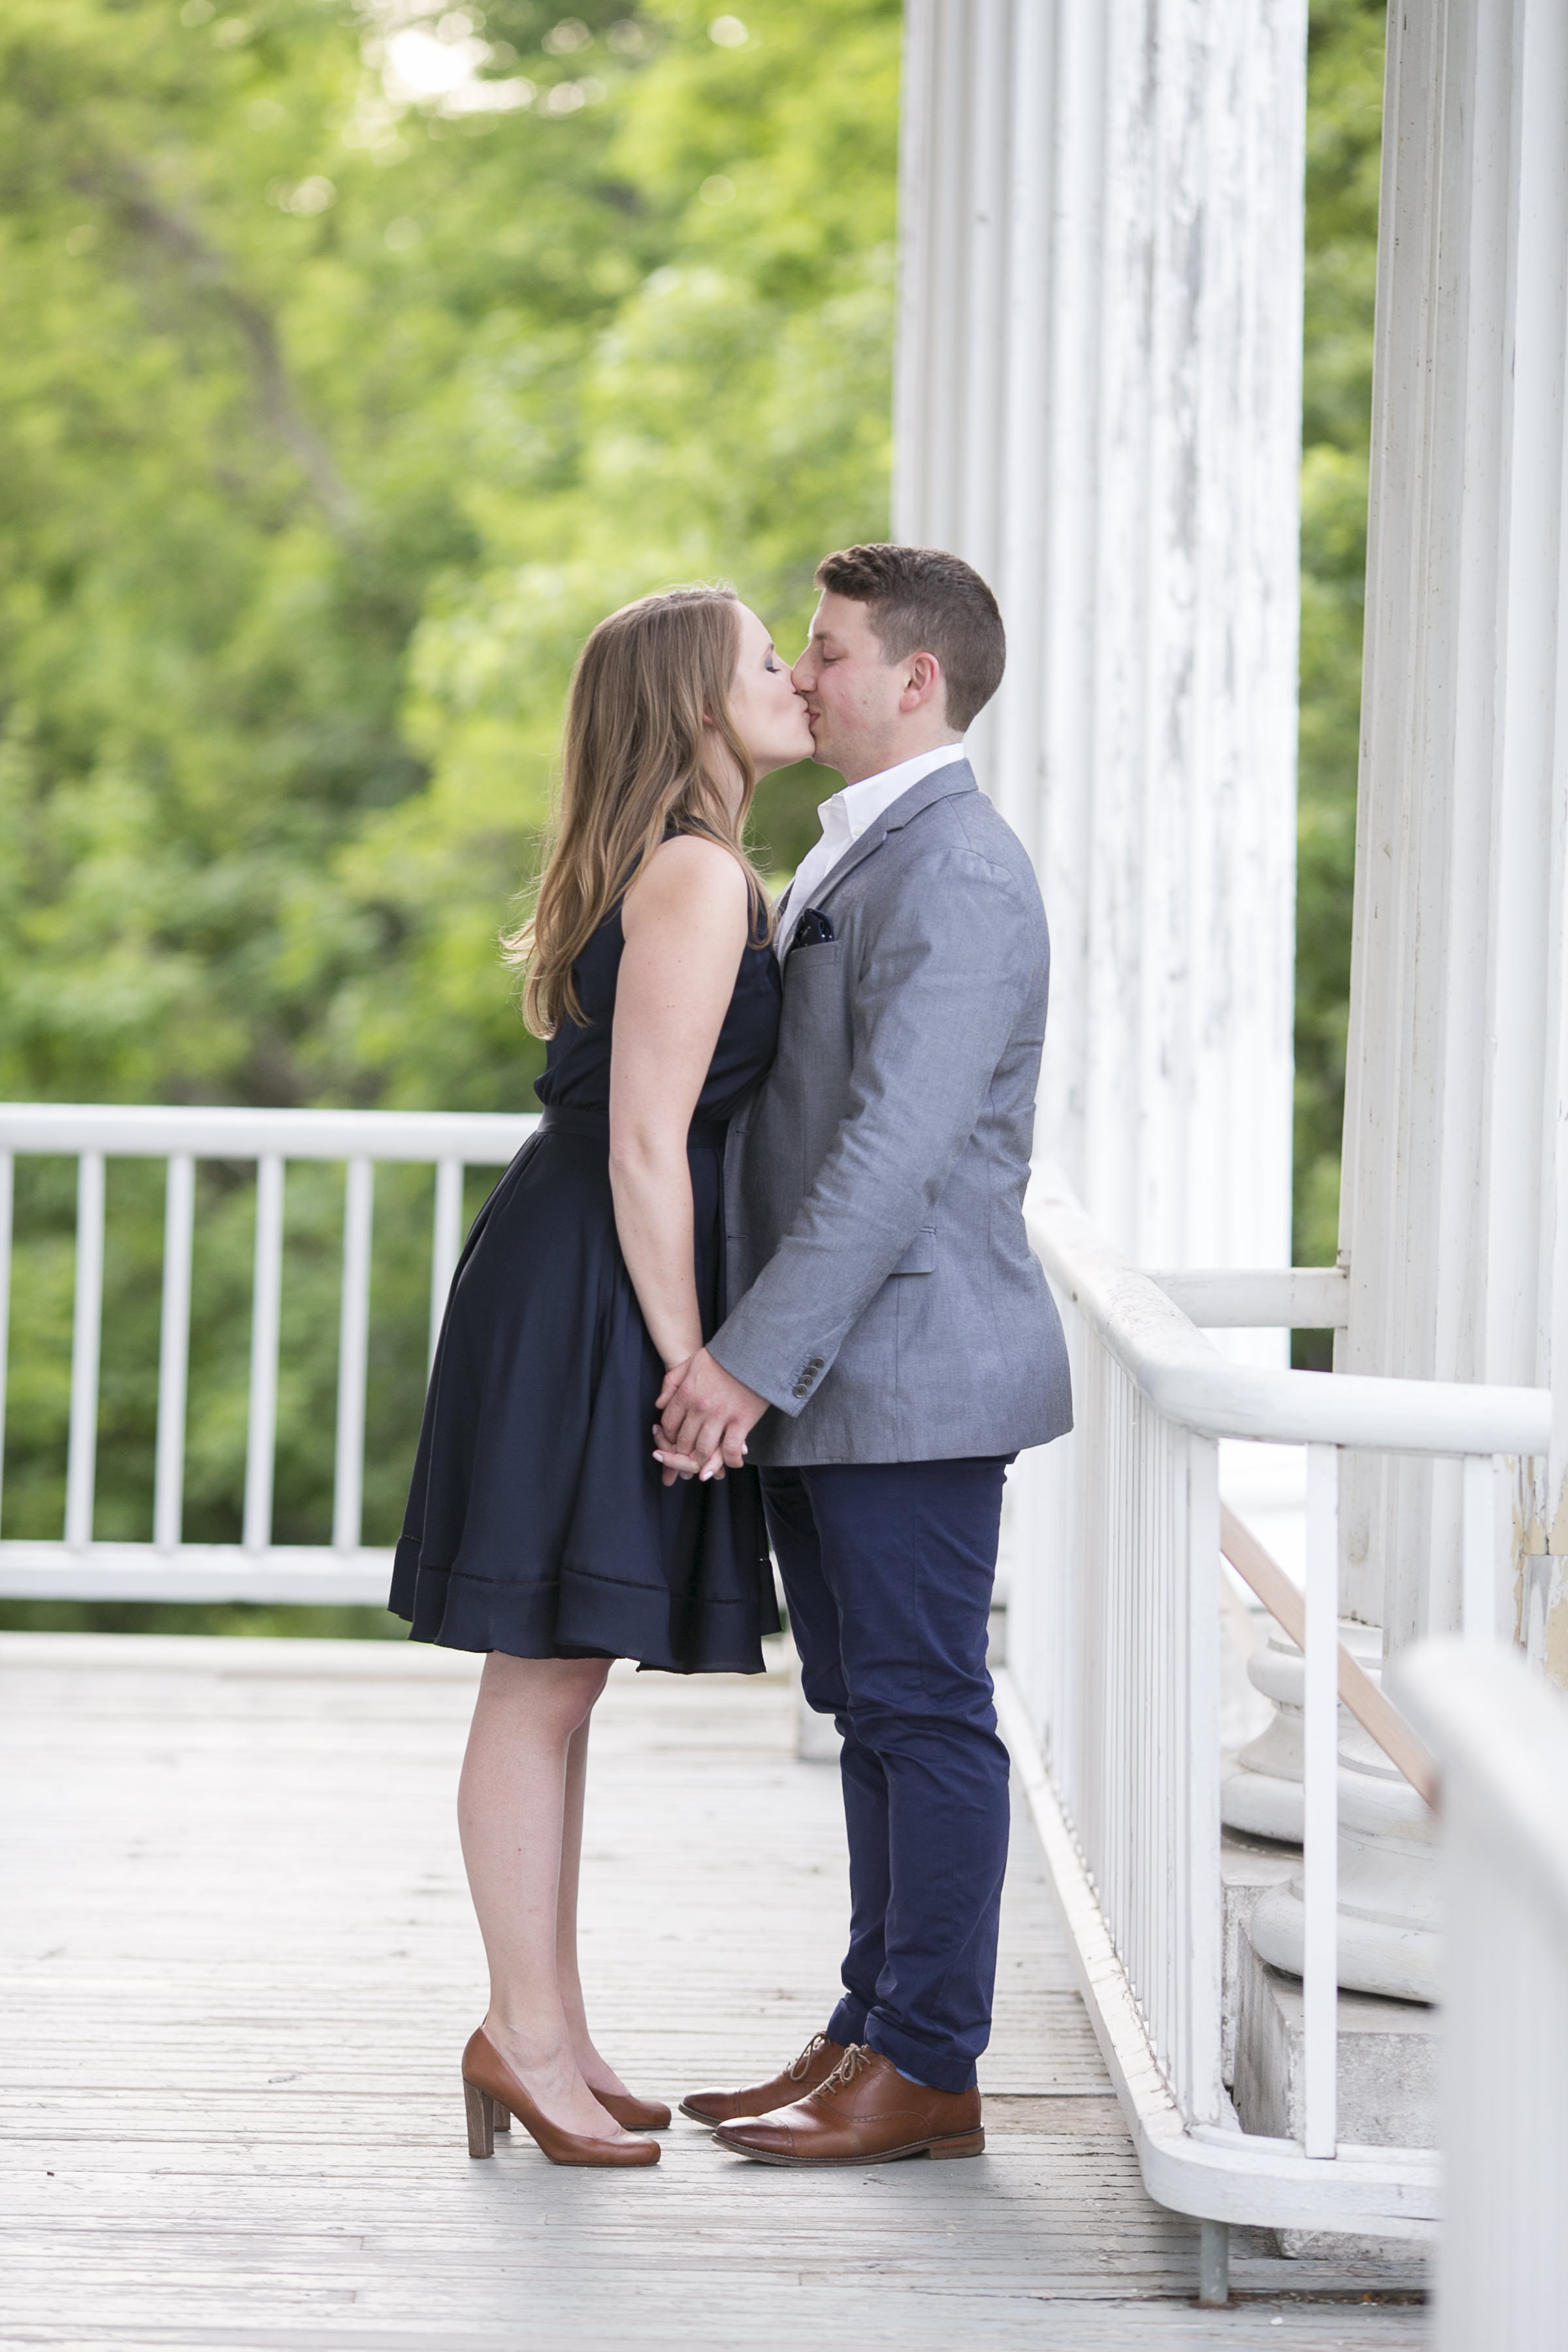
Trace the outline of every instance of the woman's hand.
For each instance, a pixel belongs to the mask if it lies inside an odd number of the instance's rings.
[[[722,1475],[722,1465],[739,1469],[746,1460],[748,1433],[767,1409],[767,1401],[737,1381],[702,1347],[685,1364],[668,1369],[657,1404],[662,1420],[656,1433],[658,1459],[673,1464],[701,1464],[698,1474],[702,1479]],[[691,1475],[679,1468],[676,1475]]]
[[[661,1465],[663,1485],[667,1487],[674,1484],[678,1478],[689,1479],[705,1469],[711,1473],[711,1464],[704,1465],[699,1457],[681,1454],[661,1444],[662,1433],[658,1422],[653,1424],[654,1448],[653,1459]],[[691,1360],[689,1356],[681,1360],[665,1362],[665,1380],[660,1391],[661,1398],[672,1382],[679,1382]],[[722,1475],[721,1465],[718,1475]]]
[[[652,1426],[655,1442],[654,1459],[661,1465],[664,1485],[668,1487],[679,1478],[685,1480],[698,1475],[704,1480],[725,1475],[721,1454],[716,1452],[705,1464],[700,1456],[683,1454],[663,1444],[660,1425],[657,1423]],[[692,1355],[678,1361],[666,1361],[665,1380],[660,1391],[660,1402],[684,1377],[697,1350]]]
[[[653,1458],[661,1465],[664,1486],[668,1486],[678,1479],[688,1480],[695,1475],[703,1483],[712,1480],[721,1480],[725,1475],[723,1457],[718,1451],[704,1464],[699,1456],[681,1454],[656,1442]],[[653,1428],[656,1441],[660,1438],[661,1433],[657,1424]]]

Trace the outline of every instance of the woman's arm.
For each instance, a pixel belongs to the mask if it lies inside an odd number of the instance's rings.
[[[628,892],[623,906],[624,951],[620,966],[612,1032],[609,1170],[620,1245],[651,1338],[668,1369],[688,1360],[703,1344],[694,1273],[693,1210],[687,1148],[689,1125],[729,1003],[747,938],[749,906],[744,877],[734,858],[716,845],[688,835],[662,844]]]

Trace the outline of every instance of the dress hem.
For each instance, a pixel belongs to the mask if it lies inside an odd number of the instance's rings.
[[[750,1608],[744,1599],[705,1600],[700,1606],[701,1654],[694,1656],[679,1638],[680,1606],[670,1595],[598,1576],[582,1567],[564,1563],[559,1578],[521,1584],[421,1563],[406,1538],[398,1548],[387,1605],[390,1612],[409,1622],[411,1640],[467,1651],[542,1658],[592,1655],[634,1659],[641,1668],[679,1674],[710,1673],[764,1674],[760,1635],[779,1630],[776,1607],[760,1606],[753,1620],[758,1631],[750,1643],[713,1643],[715,1612]],[[627,1606],[634,1593],[643,1605]],[[613,1622],[614,1640],[604,1638]]]

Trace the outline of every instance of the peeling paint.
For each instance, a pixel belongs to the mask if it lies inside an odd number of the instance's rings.
[[[1543,1664],[1547,1679],[1560,1688],[1568,1689],[1568,1591],[1563,1590],[1563,1580],[1560,1576],[1553,1580],[1559,1585],[1556,1595],[1546,1610]]]
[[[1553,1520],[1550,1543],[1545,1548],[1553,1554],[1560,1556],[1568,1555],[1568,1477],[1565,1477]]]
[[[1514,1639],[1530,1662],[1556,1685],[1568,1689],[1568,1476],[1564,1479],[1549,1528],[1544,1515],[1544,1462],[1521,1461],[1513,1464],[1512,1551],[1514,1570],[1512,1587]]]
[[[1549,1534],[1529,1487],[1522,1481],[1517,1492],[1514,1522],[1515,1555],[1515,1637],[1528,1657],[1555,1686],[1568,1690],[1568,1478],[1564,1478]]]

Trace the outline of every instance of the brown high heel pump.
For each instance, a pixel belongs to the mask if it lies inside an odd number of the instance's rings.
[[[481,2028],[475,2031],[463,2053],[462,2069],[469,2157],[492,2157],[495,2128],[508,2128],[514,2115],[551,2162],[568,2166],[620,2168],[650,2166],[660,2160],[659,2144],[650,2139],[610,2140],[570,2133],[551,2123],[536,2105],[520,2079],[495,2050]]]

